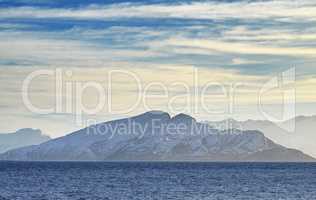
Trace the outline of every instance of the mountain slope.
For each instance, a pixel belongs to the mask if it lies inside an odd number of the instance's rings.
[[[0,153],[2,153],[12,149],[20,148],[20,147],[32,145],[36,145],[47,141],[51,138],[47,136],[42,134],[40,130],[25,128],[26,129],[21,129],[13,133],[4,134],[0,134]]]
[[[260,131],[241,131],[237,130],[229,131],[222,131],[211,128],[208,124],[199,123],[192,117],[184,114],[180,114],[172,117],[167,113],[159,111],[152,111],[130,118],[112,121],[92,126],[78,131],[66,136],[52,140],[42,144],[13,150],[0,155],[0,159],[5,160],[110,160],[154,160],[183,161],[288,161],[314,161],[312,158],[298,151],[293,151],[277,144],[268,139]],[[286,155],[287,160],[284,160],[284,155]]]
[[[213,127],[221,130],[235,128],[242,130],[259,130],[268,138],[279,144],[293,149],[297,149],[316,157],[316,132],[315,134],[316,126],[316,116],[298,116],[290,120],[282,122],[277,124],[270,121],[264,120],[256,120],[238,121],[231,119],[220,121],[206,122]]]

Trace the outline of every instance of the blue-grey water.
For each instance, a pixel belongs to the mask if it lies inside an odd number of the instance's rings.
[[[81,162],[0,162],[0,200],[6,199],[10,200],[15,199],[27,200],[32,199],[38,200],[51,199],[71,199],[82,200],[86,199],[143,200],[157,199],[168,200],[221,200],[229,200],[233,199],[248,200],[262,199],[271,200],[311,200],[316,199],[316,164],[308,163],[297,164],[293,163],[199,163],[146,163],[142,162],[130,163]]]

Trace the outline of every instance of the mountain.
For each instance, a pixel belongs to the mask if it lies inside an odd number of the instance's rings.
[[[306,155],[299,151],[293,149],[289,149],[275,143],[267,138],[260,131],[243,131],[235,129],[229,130],[219,130],[213,128],[207,124],[198,122],[189,115],[181,114],[171,117],[168,113],[160,111],[152,111],[134,117],[111,121],[91,126],[68,135],[37,145],[12,150],[0,155],[0,159],[5,160],[60,160],[86,161],[93,160],[105,160],[110,161],[127,160],[131,161],[136,160],[173,161],[315,161],[312,157]]]
[[[314,157],[316,157],[316,131],[316,116],[298,116],[292,119],[279,123],[274,123],[270,121],[266,120],[253,120],[239,121],[232,119],[228,119],[221,121],[204,122],[215,128],[222,130],[229,129],[233,128],[243,130],[259,130],[268,138],[279,144],[290,148],[297,149]]]
[[[26,129],[21,129],[13,133],[0,134],[0,153],[6,152],[6,151],[26,146],[32,145],[36,145],[47,141],[51,139],[51,138],[47,136],[42,134],[40,130],[28,128],[24,128]]]

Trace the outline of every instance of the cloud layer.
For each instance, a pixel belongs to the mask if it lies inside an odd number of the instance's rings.
[[[58,115],[54,114],[39,117],[26,110],[21,99],[21,89],[23,81],[33,70],[62,68],[64,70],[73,70],[77,74],[72,81],[97,81],[106,85],[107,80],[103,78],[111,70],[122,70],[134,72],[148,85],[150,81],[162,81],[167,85],[178,81],[187,83],[192,88],[192,69],[198,69],[201,73],[199,88],[211,81],[227,85],[243,82],[246,86],[239,87],[238,109],[232,114],[237,118],[262,118],[257,111],[258,93],[263,84],[271,78],[292,67],[296,67],[297,91],[297,103],[303,105],[298,114],[308,114],[314,112],[311,105],[316,101],[315,87],[316,73],[316,3],[311,0],[292,1],[288,0],[262,1],[235,1],[231,2],[221,1],[162,1],[113,2],[104,4],[101,0],[89,5],[85,0],[75,4],[64,1],[64,5],[51,1],[44,2],[15,0],[8,2],[0,1],[0,45],[1,95],[0,106],[3,120],[21,122],[18,126],[22,126],[22,122],[29,117],[33,123],[38,119],[47,119],[43,125],[51,120],[60,122],[62,127],[68,127],[67,131],[71,129],[64,122],[69,120],[70,113]],[[115,106],[119,108],[129,103],[132,96],[136,96],[140,93],[131,80],[125,80],[121,77],[115,80]],[[53,79],[35,81],[31,95],[40,106],[54,105]],[[266,99],[269,104],[279,105],[282,97],[277,90]],[[214,97],[219,92],[211,90],[213,102],[209,102],[209,106],[216,102],[220,107],[227,101],[220,97]],[[157,109],[164,109],[166,105],[162,100],[153,99],[149,102]],[[171,94],[185,94],[185,88],[171,87]],[[202,119],[224,116],[209,116],[202,112],[194,116]],[[95,99],[85,99],[87,106],[95,105]],[[162,93],[162,88],[152,88],[152,94]],[[175,108],[185,107],[185,103],[181,98]],[[140,106],[132,113],[125,113],[130,115],[144,111]],[[98,119],[104,120],[105,109]],[[10,129],[10,125],[0,127],[4,130]]]
[[[223,3],[211,1],[207,2],[194,2],[171,4],[164,3],[162,4],[147,5],[129,3],[125,3],[102,6],[96,6],[92,5],[84,8],[58,8],[40,9],[32,7],[26,7],[3,9],[1,10],[0,15],[3,18],[62,18],[87,19],[128,18],[173,18],[222,20],[227,19],[245,19],[249,20],[256,19],[269,19],[286,21],[299,20],[305,20],[316,21],[316,6],[315,2],[308,0],[295,1],[281,0],[277,0],[275,1],[257,1],[253,2],[245,1],[239,1],[232,3],[225,2]]]

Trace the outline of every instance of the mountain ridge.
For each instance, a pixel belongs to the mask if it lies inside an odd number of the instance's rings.
[[[316,151],[315,147],[316,135],[315,131],[316,129],[316,115],[310,116],[297,116],[288,120],[276,123],[266,120],[250,120],[240,121],[232,119],[228,120],[229,119],[218,121],[203,121],[214,128],[223,130],[229,128],[237,128],[243,130],[258,130],[265,134],[264,135],[280,145],[288,147],[288,148],[297,149],[314,157],[316,157]]]
[[[1,133],[0,136],[0,153],[3,153],[9,150],[14,149],[21,147],[32,145],[41,144],[39,143],[45,142],[51,139],[49,136],[45,135],[38,129],[26,128],[22,128],[24,129],[20,129],[15,132],[11,133]]]
[[[182,113],[171,117],[168,113],[161,111],[151,111],[129,118],[119,119],[98,124],[79,130],[63,137],[57,138],[41,144],[13,150],[0,155],[0,160],[20,160],[31,161],[35,160],[52,161],[128,161],[235,161],[271,161],[298,162],[315,161],[315,159],[297,150],[291,150],[275,143],[271,140],[265,137],[263,133],[259,131],[244,131],[236,129],[226,130],[218,130],[211,127],[207,124],[198,122],[192,117]]]

